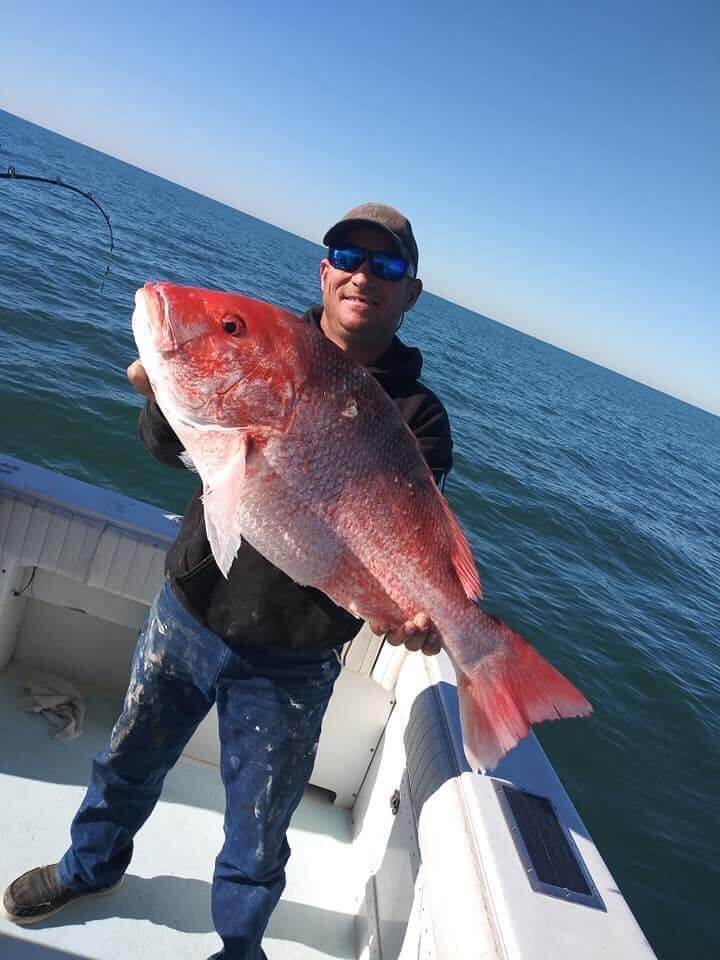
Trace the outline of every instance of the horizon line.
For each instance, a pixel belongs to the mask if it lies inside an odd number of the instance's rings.
[[[715,418],[720,420],[720,409],[715,411],[660,388],[614,368],[606,365],[551,341],[487,315],[474,308],[453,300],[448,296],[435,293],[424,287],[424,292],[482,319],[490,321],[531,339],[637,384]],[[42,130],[84,147],[112,160],[122,163],[145,174],[156,177],[171,185],[188,191],[204,199],[212,201],[252,219],[310,243],[322,249],[322,244],[302,234],[297,233],[281,225],[257,216],[213,195],[201,192],[195,188],[171,179],[160,173],[138,165],[85,142],[81,141],[6,109],[0,105],[0,112],[5,112],[10,116],[37,127]]]

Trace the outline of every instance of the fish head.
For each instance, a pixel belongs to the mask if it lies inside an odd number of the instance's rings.
[[[279,308],[239,294],[188,287],[167,283],[147,283],[136,293],[133,329],[142,361],[161,407],[171,405],[184,421],[197,426],[245,427],[269,424],[278,426],[291,414],[302,373],[298,347],[300,325],[297,318]]]

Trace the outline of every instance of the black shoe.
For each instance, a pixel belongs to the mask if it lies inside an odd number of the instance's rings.
[[[119,888],[122,882],[122,878],[114,885],[85,893],[73,891],[66,887],[59,878],[56,864],[34,868],[23,874],[9,885],[4,892],[2,905],[5,916],[15,924],[30,924],[46,919],[78,899],[110,894]]]

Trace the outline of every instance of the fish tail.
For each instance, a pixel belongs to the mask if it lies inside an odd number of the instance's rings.
[[[464,743],[467,757],[473,769],[492,770],[507,752],[529,733],[530,724],[546,720],[584,716],[592,712],[592,707],[583,695],[527,642],[503,622],[482,613],[482,628],[486,646],[488,631],[496,647],[478,666],[468,673],[458,670],[458,692]]]

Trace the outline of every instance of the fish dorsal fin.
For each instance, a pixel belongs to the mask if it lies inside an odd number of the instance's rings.
[[[204,506],[205,526],[212,553],[221,572],[227,579],[230,568],[242,542],[242,532],[240,528],[240,512],[238,506],[242,498],[242,490],[247,468],[247,462],[252,450],[252,438],[244,431],[240,436],[237,452],[232,456],[223,471],[213,479],[213,483],[206,486],[202,499]]]
[[[467,597],[474,601],[482,599],[482,588],[479,573],[469,544],[465,534],[442,493],[440,499],[452,542],[451,561],[455,571]]]

